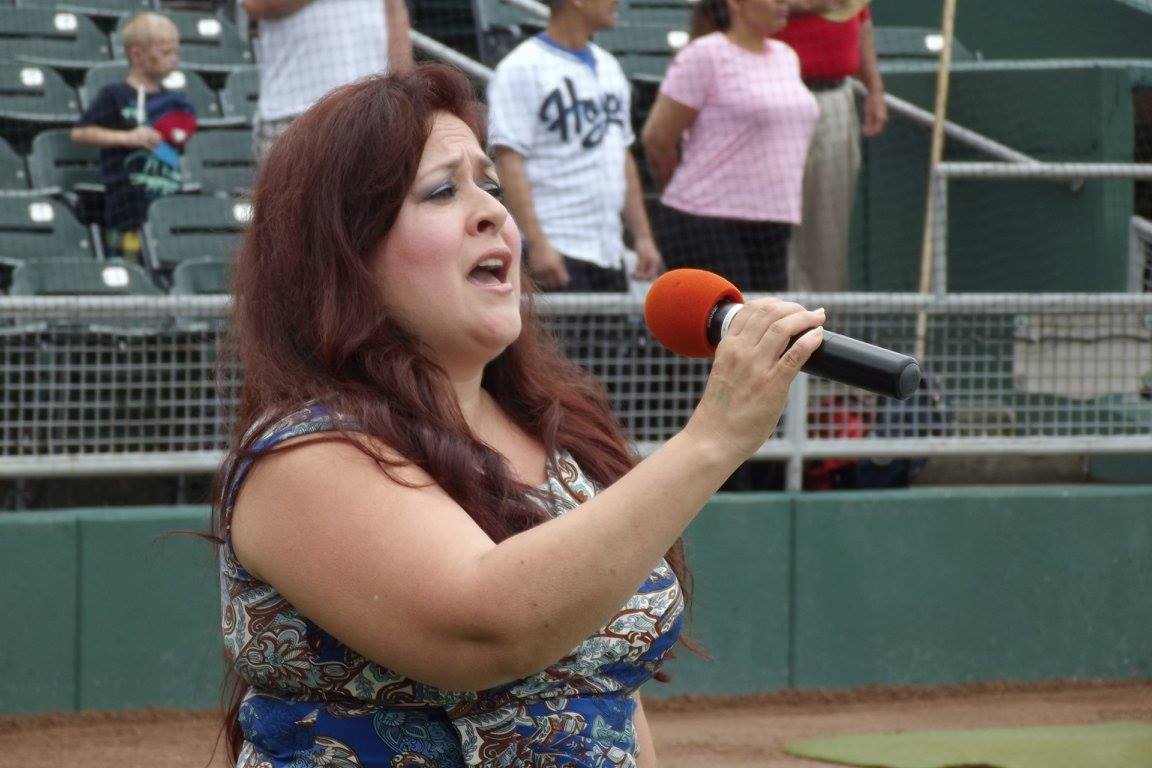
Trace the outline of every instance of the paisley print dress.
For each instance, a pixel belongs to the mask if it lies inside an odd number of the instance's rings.
[[[461,768],[468,765],[489,768],[629,768],[635,766],[637,751],[632,694],[657,671],[680,633],[684,605],[679,583],[662,559],[631,598],[607,624],[541,673],[492,689],[475,692],[438,689],[404,677],[355,653],[300,613],[271,586],[249,575],[234,557],[228,525],[232,506],[252,460],[247,458],[238,468],[225,511],[225,543],[220,555],[223,637],[232,668],[252,686],[240,707],[239,718],[245,741],[237,763],[238,768]],[[549,469],[550,515],[559,515],[591,497],[597,490],[568,454],[557,456],[560,475]],[[309,406],[267,429],[254,444],[257,455],[288,439],[338,427],[322,406]]]

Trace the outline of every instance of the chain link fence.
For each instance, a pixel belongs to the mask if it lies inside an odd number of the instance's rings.
[[[862,294],[795,294],[796,301],[828,307],[829,329],[909,354],[916,345],[918,316],[926,317],[925,387],[909,401],[899,402],[857,392],[830,382],[802,377],[777,434],[758,453],[763,458],[784,459],[797,469],[805,459],[834,456],[904,457],[993,453],[1110,453],[1152,451],[1152,294],[1061,295],[954,295]],[[228,442],[231,403],[219,393],[235,391],[240,372],[218,368],[219,345],[229,306],[224,297],[0,299],[10,323],[0,334],[0,360],[4,372],[0,400],[0,477],[102,474],[212,472]],[[541,298],[541,311],[570,354],[602,380],[620,420],[642,454],[650,451],[682,427],[700,396],[708,371],[708,362],[675,357],[653,340],[644,328],[641,298],[572,295]],[[868,427],[858,435],[847,426],[853,423]]]

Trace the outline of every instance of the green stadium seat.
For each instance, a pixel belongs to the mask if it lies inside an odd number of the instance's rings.
[[[208,256],[190,258],[177,265],[173,271],[170,293],[176,295],[202,295],[225,294],[230,293],[230,267],[233,259]]]
[[[24,158],[12,148],[10,144],[0,137],[0,197],[14,195],[25,195],[29,193],[29,178],[26,168]]]
[[[148,218],[143,227],[145,254],[151,268],[160,272],[168,271],[187,259],[205,256],[228,259],[232,257],[251,214],[251,206],[247,201],[206,196],[174,196],[157,199],[149,207]]]
[[[544,29],[547,24],[547,19],[527,12],[502,0],[471,0],[480,60],[488,66],[494,66],[523,39]]]
[[[247,128],[199,132],[185,145],[184,158],[185,176],[189,182],[199,185],[202,191],[226,196],[234,194],[247,195],[254,181],[256,166],[252,151],[252,134]]]
[[[238,118],[224,118],[215,94],[208,86],[200,75],[190,70],[176,70],[165,79],[164,84],[168,89],[182,93],[196,110],[198,124],[203,127],[231,126],[241,124],[242,120]],[[80,100],[83,108],[87,108],[105,85],[124,81],[127,74],[127,65],[122,62],[111,62],[94,67],[88,71],[79,90]]]
[[[225,119],[240,121],[247,125],[251,125],[257,109],[259,94],[259,71],[257,67],[240,67],[229,73],[219,95],[222,114]]]
[[[95,260],[94,238],[89,230],[75,218],[70,209],[61,202],[45,197],[0,197],[0,264],[19,264],[27,262],[64,259],[80,259]]]
[[[157,6],[152,0],[15,0],[16,7],[27,8],[46,8],[56,10],[69,11],[97,18],[114,18],[125,17],[141,11],[154,10]]]
[[[142,267],[124,260],[61,259],[49,261],[27,262],[18,266],[12,273],[9,294],[13,296],[61,297],[98,296],[158,296],[163,294]],[[129,337],[152,337],[174,327],[174,320],[158,307],[158,316],[140,317],[112,316],[84,318],[63,318],[40,325],[58,331],[70,331],[81,334],[80,340],[65,340],[57,352],[67,356],[69,365],[91,365],[93,360],[104,358],[118,348],[114,340]],[[117,389],[131,385],[141,371],[112,369],[111,365],[105,374],[119,378]],[[51,354],[55,344],[50,342],[42,352]],[[110,336],[114,339],[111,346],[100,338]]]
[[[617,15],[618,23],[630,26],[652,26],[670,29],[688,30],[693,4],[687,0],[622,0],[619,5]]]
[[[29,262],[20,265],[13,272],[9,295],[36,296],[123,295],[161,295],[161,291],[151,280],[145,270],[135,264],[118,260],[98,261],[90,259],[61,259],[49,261]]]
[[[59,70],[84,71],[93,65],[112,60],[111,48],[107,37],[90,18],[72,11],[43,8],[0,8],[0,59],[54,67]]]
[[[176,11],[164,10],[164,15],[171,19],[178,29],[180,41],[180,61],[183,68],[201,72],[227,73],[241,66],[253,66],[255,62],[248,42],[244,40],[232,22],[213,15],[189,11]],[[125,19],[123,19],[111,36],[114,57],[123,58],[124,54],[120,31]]]
[[[81,193],[103,193],[105,189],[101,179],[99,150],[94,147],[77,144],[71,141],[69,129],[57,129],[40,132],[33,141],[28,163],[32,187],[42,194]]]
[[[547,24],[547,18],[526,11],[503,0],[473,0],[473,13],[478,27],[487,29],[498,26],[503,27],[519,27],[525,30],[536,30],[544,28]]]
[[[55,70],[44,66],[11,62],[0,62],[0,136],[7,138],[17,152],[26,154],[34,134],[42,129],[73,124],[79,116],[79,104],[75,92]]]
[[[877,57],[882,60],[937,60],[943,40],[939,28],[878,26],[873,29]],[[953,61],[971,61],[978,57],[960,41],[953,37]]]
[[[632,25],[618,23],[613,29],[598,31],[593,41],[615,55],[619,60],[626,76],[637,76],[662,77],[669,63],[678,49],[687,43],[687,31],[670,29],[666,26]]]

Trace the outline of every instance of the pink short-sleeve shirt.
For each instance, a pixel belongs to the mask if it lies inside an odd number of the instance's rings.
[[[721,31],[698,38],[681,51],[671,65],[659,92],[699,113],[684,139],[681,160],[662,196],[662,203],[682,211],[696,215],[798,224],[801,220],[802,180],[808,148],[818,116],[818,104],[801,79],[798,59],[792,48],[776,40],[766,39],[763,52],[756,53],[735,45]]]

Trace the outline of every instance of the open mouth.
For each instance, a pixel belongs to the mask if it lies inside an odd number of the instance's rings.
[[[468,276],[468,280],[474,284],[496,286],[506,284],[510,266],[505,259],[498,257],[489,257],[480,261],[471,271]]]

